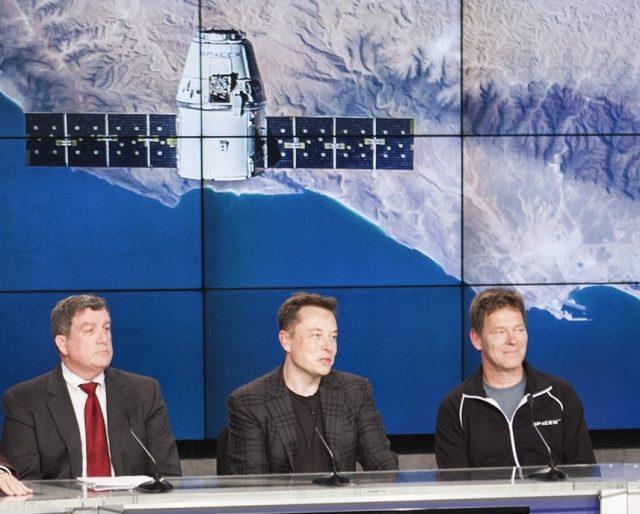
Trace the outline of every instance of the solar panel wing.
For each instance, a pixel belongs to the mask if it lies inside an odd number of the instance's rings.
[[[146,114],[26,113],[25,120],[27,131],[27,163],[32,166],[138,167],[178,167],[176,115]],[[368,118],[290,117],[267,117],[268,167],[279,168],[412,170],[413,166],[413,119]]]

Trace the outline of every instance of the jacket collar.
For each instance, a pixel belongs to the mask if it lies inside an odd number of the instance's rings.
[[[82,451],[80,435],[73,406],[67,388],[66,383],[63,377],[60,363],[49,376],[47,387],[47,405],[51,416],[67,448],[71,467],[71,473],[73,477],[82,476]]]
[[[524,371],[527,379],[525,392],[531,394],[536,394],[550,387],[552,383],[527,363],[525,360],[523,364]],[[467,389],[466,393],[478,396],[486,397],[486,393],[483,384],[483,380],[482,365],[480,365],[472,375],[466,381]]]
[[[132,422],[133,411],[130,394],[128,394],[126,384],[121,379],[118,373],[110,368],[105,369],[105,385],[107,392],[107,418],[109,438],[109,443],[112,467],[116,476],[127,474],[125,465],[126,457],[126,448],[133,438],[130,432]]]
[[[297,444],[296,421],[291,402],[284,380],[283,373],[283,365],[270,373],[267,382],[266,393],[267,397],[266,404],[281,440],[289,462],[289,468],[293,471],[297,458]]]

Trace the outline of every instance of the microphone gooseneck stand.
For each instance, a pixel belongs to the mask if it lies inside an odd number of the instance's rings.
[[[526,478],[543,481],[559,481],[566,480],[567,474],[556,466],[553,459],[551,449],[536,424],[534,418],[534,400],[532,395],[529,396],[527,401],[529,405],[531,413],[531,422],[533,427],[547,450],[549,458],[549,466],[541,470],[535,472],[528,475]]]
[[[319,437],[322,444],[328,452],[331,462],[332,470],[330,476],[313,479],[312,482],[317,485],[328,486],[345,486],[350,484],[349,478],[342,475],[338,471],[334,455],[326,441],[316,426],[314,426],[315,432]]]
[[[145,482],[137,486],[135,490],[148,493],[159,493],[166,492],[174,488],[170,482],[164,480],[159,472],[155,458],[151,454],[135,433],[131,427],[130,432],[138,444],[148,456],[153,465],[154,469],[153,479],[147,482]]]

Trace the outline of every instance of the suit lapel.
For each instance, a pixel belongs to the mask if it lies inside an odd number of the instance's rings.
[[[75,412],[59,365],[51,374],[47,386],[47,392],[49,396],[47,403],[50,413],[65,445],[66,445],[71,467],[71,473],[72,477],[77,477],[82,476],[82,451],[80,434]]]
[[[320,387],[320,397],[322,408],[322,412],[325,435],[328,444],[334,454],[338,468],[342,457],[341,450],[342,415],[344,406],[344,396],[335,386],[333,376],[330,374],[322,379]]]
[[[115,475],[124,475],[129,474],[125,468],[125,453],[127,444],[133,437],[130,433],[130,421],[127,417],[128,409],[128,399],[117,376],[110,372],[110,369],[105,369],[105,383],[107,402],[107,419],[111,460]]]
[[[268,385],[267,390],[267,407],[271,415],[288,458],[290,469],[293,470],[297,459],[297,444],[296,421],[289,395],[283,380],[281,368],[279,368]]]

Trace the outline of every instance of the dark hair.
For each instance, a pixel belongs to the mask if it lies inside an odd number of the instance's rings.
[[[317,294],[302,292],[297,292],[288,298],[281,306],[278,310],[278,322],[280,330],[289,330],[295,323],[299,321],[298,313],[302,307],[311,306],[319,307],[330,311],[336,317],[337,301],[335,297],[322,296]]]
[[[470,327],[477,333],[481,333],[486,317],[495,311],[502,308],[512,308],[518,310],[521,314],[526,324],[526,315],[524,301],[522,295],[515,290],[506,288],[497,287],[487,289],[479,293],[473,300],[470,307]]]
[[[77,315],[89,308],[95,311],[103,309],[110,312],[105,299],[94,295],[74,295],[61,300],[56,304],[51,313],[51,320],[50,324],[52,337],[54,338],[58,335],[69,336],[73,319]]]

